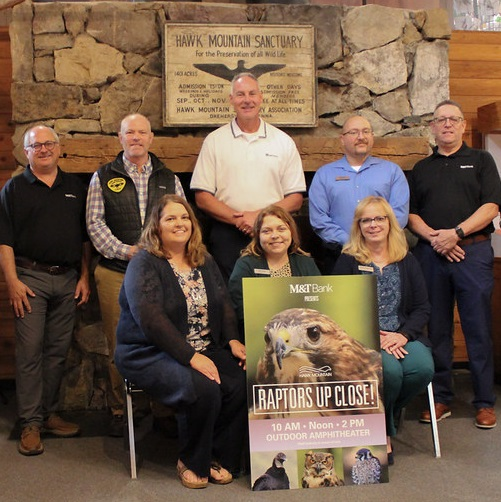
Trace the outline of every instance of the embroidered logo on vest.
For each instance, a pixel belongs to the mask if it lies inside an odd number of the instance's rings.
[[[116,193],[117,193],[121,192],[124,188],[126,184],[126,180],[123,178],[113,178],[107,182],[107,185],[110,190]]]

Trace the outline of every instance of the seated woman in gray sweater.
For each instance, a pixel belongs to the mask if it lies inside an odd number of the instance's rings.
[[[284,277],[321,275],[313,259],[300,248],[299,233],[295,222],[289,212],[276,205],[270,205],[260,212],[255,221],[252,240],[242,252],[242,256],[238,259],[231,275],[228,286],[231,299],[237,314],[240,335],[243,342],[244,324],[242,282],[243,277]]]

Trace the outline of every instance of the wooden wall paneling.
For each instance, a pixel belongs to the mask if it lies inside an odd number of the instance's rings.
[[[484,45],[495,45],[499,43],[500,32],[492,31],[470,31],[456,30],[452,32],[451,40],[455,46],[462,43],[469,44],[480,43]]]
[[[15,160],[12,152],[13,146],[11,138],[14,130],[11,124],[12,106],[10,95],[10,89],[12,77],[12,65],[10,51],[10,43],[8,31],[8,27],[2,26],[0,29],[0,173],[4,170],[12,171],[15,167]]]
[[[450,74],[459,79],[475,79],[488,74],[489,79],[497,79],[501,78],[501,61],[490,61],[487,66],[485,61],[474,61],[452,60],[449,62]]]
[[[10,43],[7,26],[0,26],[0,33],[0,188],[9,179],[15,166],[15,162],[12,152],[13,146],[11,138],[14,131],[11,123],[12,107],[10,96],[10,86],[12,78],[12,65],[10,51]],[[15,369],[14,318],[9,302],[4,277],[0,269],[0,379],[9,379],[14,377]]]
[[[475,61],[481,61],[488,62],[501,60],[501,46],[489,43],[490,44],[480,43],[478,41],[475,43],[454,43],[449,46],[449,60]],[[496,35],[501,38],[501,31]],[[485,50],[487,46],[489,50]],[[478,33],[476,32],[468,32],[471,33]]]
[[[501,99],[501,86],[499,80],[501,76],[501,32],[453,31],[449,48],[450,90],[450,97],[461,104],[467,120],[467,127],[465,139],[469,144],[475,147],[482,147],[482,137],[478,129],[477,111],[479,107]]]
[[[450,95],[471,96],[484,96],[489,99],[496,101],[501,97],[501,87],[499,79],[495,78],[486,77],[474,79],[472,78],[466,79],[450,79]]]

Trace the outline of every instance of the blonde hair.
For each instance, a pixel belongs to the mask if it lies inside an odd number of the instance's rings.
[[[190,204],[183,198],[174,194],[168,194],[161,197],[154,206],[148,221],[143,231],[139,241],[139,246],[155,256],[162,258],[170,258],[170,256],[164,251],[160,235],[160,220],[164,209],[168,204],[173,203],[181,204],[186,210],[189,216],[192,226],[192,233],[186,245],[186,257],[191,267],[196,267],[204,264],[207,254],[207,250],[202,240],[202,232],[198,221]]]
[[[389,222],[388,247],[388,257],[391,263],[401,261],[406,255],[408,251],[408,246],[404,231],[400,226],[392,209],[388,202],[383,197],[375,196],[370,196],[363,199],[356,207],[354,217],[351,228],[350,238],[343,248],[343,253],[353,256],[358,262],[366,264],[372,262],[371,253],[366,244],[365,239],[361,231],[359,222],[364,212],[368,206],[377,206],[387,218]]]
[[[291,233],[291,243],[288,250],[288,253],[296,253],[308,256],[310,255],[300,248],[300,240],[298,228],[293,218],[290,213],[281,207],[276,205],[270,205],[260,211],[255,221],[253,229],[253,236],[251,241],[243,251],[241,252],[242,256],[251,255],[264,257],[265,253],[260,243],[260,234],[263,224],[265,216],[274,216],[285,222]]]

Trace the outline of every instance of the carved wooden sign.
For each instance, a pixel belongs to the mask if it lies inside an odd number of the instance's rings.
[[[316,102],[316,79],[314,49],[314,27],[309,25],[250,25],[166,23],[164,31],[164,126],[217,126],[228,122],[234,115],[229,99],[231,79],[237,74],[248,71],[257,76],[263,94],[262,117],[272,124],[291,127],[313,127],[317,125]]]

